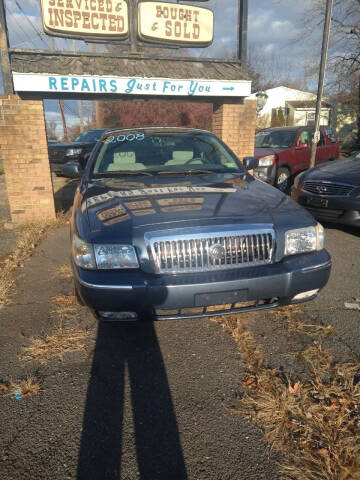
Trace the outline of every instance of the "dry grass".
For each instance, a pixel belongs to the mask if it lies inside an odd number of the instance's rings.
[[[269,310],[268,314],[272,315],[281,316],[286,319],[288,323],[288,327],[289,331],[296,333],[304,334],[310,336],[334,336],[337,334],[335,329],[329,325],[325,325],[307,324],[300,320],[296,315],[304,313],[305,309],[304,305],[300,304],[301,305],[292,305],[279,308],[275,310]]]
[[[60,320],[67,319],[65,318],[70,318],[75,315],[78,311],[79,307],[79,303],[74,295],[66,295],[60,294],[52,298],[52,302],[53,308],[52,313],[56,314]]]
[[[67,279],[72,278],[72,270],[70,265],[69,264],[65,264],[56,268],[55,273],[56,276],[63,279]]]
[[[63,214],[61,214],[54,220],[49,220],[42,222],[30,223],[22,226],[13,252],[2,260],[0,264],[0,306],[5,304],[10,293],[14,288],[16,282],[15,277],[15,270],[20,266],[31,256],[33,251],[43,238],[46,233],[50,230],[66,224],[67,220]]]
[[[336,364],[330,354],[322,349],[319,341],[298,355],[308,368],[311,381],[305,384],[290,379],[286,379],[275,370],[271,370],[265,365],[263,355],[257,347],[251,334],[244,326],[242,318],[228,317],[218,321],[231,333],[238,343],[241,354],[248,366],[248,373],[243,382],[245,393],[239,405],[239,411],[249,417],[262,428],[268,443],[283,454],[282,470],[283,478],[290,480],[360,480],[360,380],[360,364]]]
[[[86,347],[85,341],[89,337],[89,333],[86,330],[69,328],[67,329],[60,326],[53,333],[49,334],[42,338],[32,338],[29,346],[23,348],[23,360],[35,361],[41,364],[46,364],[52,358],[56,358],[63,359],[66,353],[78,351],[84,351]]]
[[[18,393],[23,397],[28,397],[36,395],[40,393],[42,389],[42,385],[40,381],[34,377],[30,376],[16,383],[11,380],[4,382],[0,383],[0,391],[7,394],[11,394]]]

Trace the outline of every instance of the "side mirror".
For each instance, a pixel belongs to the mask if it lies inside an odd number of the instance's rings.
[[[243,160],[243,165],[246,171],[252,170],[256,169],[259,165],[259,161],[258,158],[254,157],[244,157]]]
[[[82,171],[79,163],[77,162],[70,162],[72,161],[65,163],[63,166],[63,174],[65,177],[74,178],[80,178],[82,174]]]

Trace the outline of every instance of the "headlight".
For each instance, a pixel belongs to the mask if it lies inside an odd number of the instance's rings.
[[[287,231],[285,235],[285,256],[314,251],[321,250],[324,248],[324,240],[325,240],[323,227],[318,223],[316,227],[310,227]]]
[[[67,150],[65,154],[67,156],[73,156],[81,154],[83,149],[81,148],[71,148]]]
[[[274,155],[270,155],[266,156],[259,158],[259,166],[262,167],[266,166],[270,166],[274,165],[274,164],[276,160],[276,156]]]
[[[81,239],[76,235],[74,235],[72,241],[72,252],[73,258],[77,266],[86,269],[96,269],[96,265],[94,253],[92,245],[88,244]]]
[[[139,265],[134,247],[127,245],[112,245],[88,244],[76,235],[74,235],[72,242],[72,254],[76,265],[82,268],[95,270],[96,269],[102,270],[109,269],[122,269],[139,268]]]
[[[101,245],[95,244],[94,247],[96,261],[98,269],[111,269],[134,268],[138,268],[139,266],[136,254],[134,247],[126,245]]]

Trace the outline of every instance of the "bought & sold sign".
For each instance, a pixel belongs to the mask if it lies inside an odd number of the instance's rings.
[[[185,5],[170,3],[149,1],[140,3],[138,7],[138,12],[139,36],[144,39],[159,41],[169,43],[191,44],[204,46],[212,44],[214,27],[213,29],[214,19],[213,12],[209,9]]]

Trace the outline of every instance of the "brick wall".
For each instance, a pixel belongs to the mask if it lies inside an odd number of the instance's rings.
[[[15,224],[29,221],[55,217],[55,212],[52,181],[49,165],[43,104],[42,100],[22,100],[18,95],[0,95],[0,147],[5,173],[5,178],[12,220]]]
[[[218,103],[214,104],[212,131],[228,145],[241,160],[245,157],[254,155],[254,141],[256,122],[256,101],[245,99],[243,101],[239,100],[235,100],[230,103]]]

